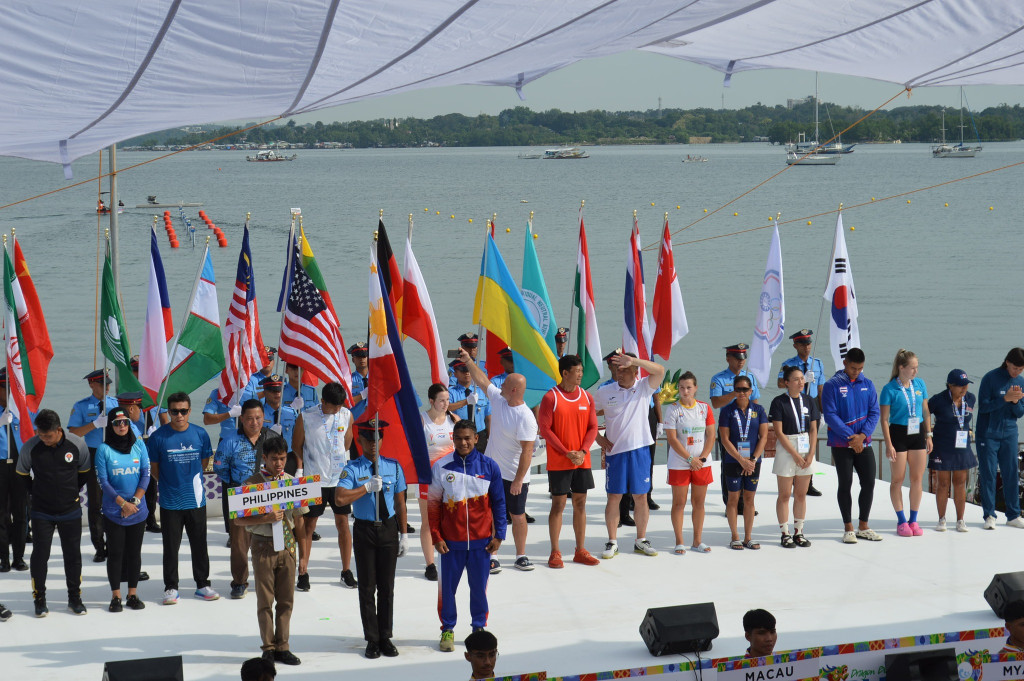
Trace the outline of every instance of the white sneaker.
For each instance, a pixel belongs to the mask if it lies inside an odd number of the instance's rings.
[[[212,601],[220,598],[219,594],[209,586],[205,586],[200,589],[197,589],[194,594],[195,598],[207,601]]]
[[[1018,516],[1012,520],[1008,520],[1006,524],[1011,527],[1024,529],[1024,518]]]
[[[935,528],[937,532],[947,532],[946,520],[944,517],[939,519]]]
[[[956,521],[956,531],[963,533],[968,532],[968,529],[964,520],[962,519]]]
[[[634,542],[634,553],[640,553],[649,556],[654,556],[658,555],[658,551],[654,549],[648,539],[642,539],[644,540]]]
[[[983,529],[988,530],[994,530],[996,526],[996,518],[993,516],[987,516],[984,520]]]
[[[179,599],[179,592],[175,589],[168,589],[164,591],[163,605],[172,605],[177,603]]]
[[[606,543],[605,548],[601,555],[602,559],[612,559],[618,552],[618,547],[616,542],[610,541]]]
[[[859,539],[864,539],[870,541],[882,541],[882,537],[872,529],[868,528],[866,529],[856,531],[856,537]]]
[[[853,544],[858,543],[857,537],[854,531],[845,531],[843,535],[843,543],[849,544]]]

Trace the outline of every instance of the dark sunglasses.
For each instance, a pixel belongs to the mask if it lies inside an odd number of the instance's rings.
[[[187,415],[190,411],[190,407],[185,409],[168,409],[168,413],[171,415],[178,415],[176,416]]]
[[[123,426],[128,426],[130,423],[130,421],[126,419],[117,419],[110,422],[114,427]]]
[[[751,387],[734,387],[734,391],[736,392],[743,393],[749,392],[751,391]]]

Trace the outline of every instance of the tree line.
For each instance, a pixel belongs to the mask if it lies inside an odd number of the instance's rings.
[[[573,112],[557,110],[535,111],[523,106],[507,109],[496,115],[467,116],[455,113],[427,118],[394,118],[346,122],[298,124],[293,120],[283,125],[263,126],[228,137],[221,144],[268,144],[283,142],[311,147],[328,143],[360,148],[438,146],[548,146],[578,144],[660,144],[689,143],[691,138],[703,138],[715,144],[767,140],[777,143],[793,142],[802,131],[808,140],[813,139],[814,102],[812,98],[791,108],[780,105],[771,107],[759,104],[736,110],[702,108],[612,112],[600,110]],[[844,142],[936,142],[942,138],[942,106],[905,106],[877,112],[841,135]],[[1024,107],[1005,104],[964,116],[964,139],[1001,142],[1024,137]],[[124,141],[124,146],[191,145],[232,132],[229,127],[188,134],[177,128]],[[824,103],[820,104],[821,142],[841,131],[867,113],[860,108]],[[959,140],[959,112],[953,108],[945,108],[946,140]]]

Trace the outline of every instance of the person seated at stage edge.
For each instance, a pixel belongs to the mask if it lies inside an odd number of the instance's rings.
[[[472,670],[471,681],[475,679],[489,679],[495,676],[494,670],[498,655],[496,635],[486,630],[480,629],[471,633],[465,640],[466,651],[464,655],[466,660],[470,662]]]
[[[1006,643],[999,653],[1012,653],[1017,655],[1017,659],[1024,659],[1024,600],[1017,600],[1008,603],[1004,611],[1005,629],[1007,636]]]

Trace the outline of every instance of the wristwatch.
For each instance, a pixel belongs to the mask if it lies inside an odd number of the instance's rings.
[[[127,498],[127,502],[137,506],[139,505],[140,501],[137,497],[133,496],[128,499]]]

